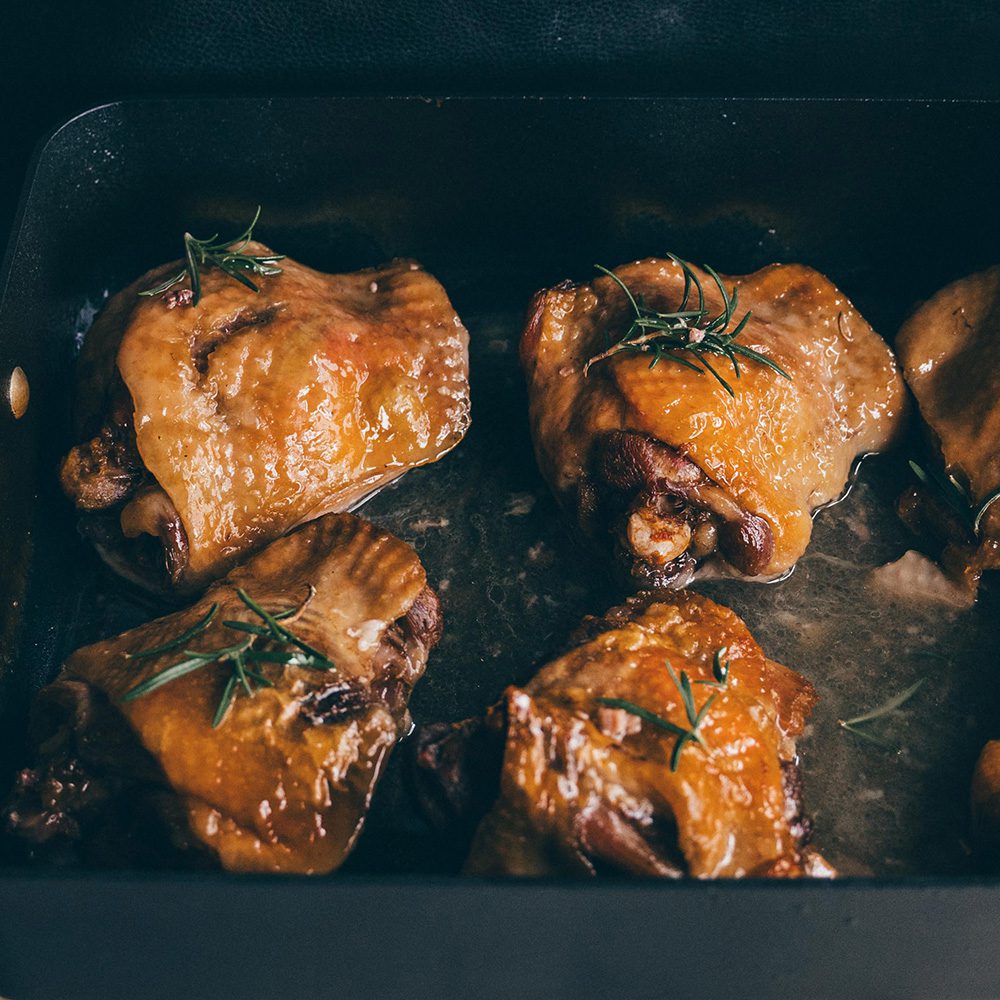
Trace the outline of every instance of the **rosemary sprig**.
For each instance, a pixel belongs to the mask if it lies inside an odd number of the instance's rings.
[[[218,603],[213,603],[205,616],[180,635],[160,645],[135,653],[125,653],[126,658],[135,659],[153,657],[183,647],[193,638],[205,630],[212,621],[218,611]]]
[[[334,664],[320,652],[300,639],[288,628],[280,624],[278,619],[270,614],[258,604],[241,588],[237,588],[237,594],[243,602],[266,622],[273,638],[278,641],[293,644],[314,660],[310,665],[320,669],[330,669]]]
[[[210,650],[200,651],[184,648],[191,639],[205,630],[217,614],[218,604],[214,603],[206,614],[195,624],[173,639],[156,647],[136,653],[127,653],[126,658],[147,658],[182,648],[184,658],[171,664],[129,689],[122,697],[121,701],[128,702],[144,696],[190,673],[211,665],[228,665],[230,673],[213,717],[212,727],[217,728],[223,721],[241,689],[252,698],[259,687],[273,687],[273,683],[254,667],[259,664],[271,663],[326,671],[334,667],[333,662],[302,640],[281,622],[299,614],[302,608],[294,608],[272,614],[268,612],[241,589],[237,588],[239,598],[264,621],[263,625],[234,620],[223,620],[221,624],[226,628],[248,636],[237,643]],[[280,644],[285,649],[255,649],[254,644],[259,639]]]
[[[723,658],[726,654],[729,648],[724,646],[717,649],[713,658],[713,665],[712,669],[714,680],[710,681],[706,680],[700,680],[694,682],[697,684],[721,689],[725,689],[728,685],[730,662],[728,659],[723,664]]]
[[[881,718],[895,711],[912,698],[925,682],[926,678],[921,678],[901,692],[893,696],[875,708],[851,719],[837,721],[840,727],[869,742],[876,744],[897,754],[902,752],[901,748],[887,742],[857,727]]]
[[[668,257],[682,268],[685,285],[680,305],[674,312],[660,312],[646,307],[617,274],[599,264],[595,268],[612,279],[624,293],[633,311],[631,323],[624,335],[602,352],[590,358],[583,369],[585,377],[593,365],[622,352],[652,353],[651,369],[664,359],[702,373],[708,371],[731,397],[736,396],[731,386],[707,359],[709,354],[729,359],[737,379],[741,375],[739,357],[763,364],[782,377],[791,380],[791,376],[775,362],[759,352],[736,342],[752,315],[748,310],[730,332],[726,332],[737,310],[738,290],[734,285],[730,294],[717,272],[706,264],[704,268],[720,291],[723,301],[721,313],[710,319],[703,285],[689,263],[668,252]],[[693,288],[697,296],[697,306],[689,308]],[[687,356],[673,352],[686,352]]]
[[[280,274],[283,268],[276,266],[278,261],[285,259],[285,255],[251,255],[243,252],[252,239],[253,230],[262,212],[259,205],[253,220],[240,235],[232,239],[219,241],[217,233],[207,239],[198,239],[186,231],[183,235],[185,264],[181,270],[157,286],[138,292],[143,296],[156,296],[164,293],[187,277],[189,281],[192,295],[191,304],[196,306],[201,296],[201,272],[205,267],[214,266],[256,293],[261,289],[247,275],[263,276]]]
[[[596,702],[608,707],[619,708],[655,725],[677,738],[670,757],[670,771],[675,772],[678,767],[681,753],[688,742],[696,742],[704,748],[708,749],[700,728],[717,696],[717,692],[711,694],[699,710],[696,705],[691,681],[686,671],[682,670],[678,677],[669,661],[665,661],[666,668],[681,697],[688,723],[686,729],[653,712],[625,699],[599,697]],[[713,660],[713,681],[697,681],[693,683],[708,685],[723,690],[729,685],[729,660],[723,664],[722,659],[726,652],[726,647],[721,647],[716,653]]]
[[[982,520],[988,510],[1000,497],[1000,488],[993,491],[977,506],[969,491],[950,473],[942,473],[932,466],[927,471],[914,461],[910,460],[909,465],[912,471],[925,486],[936,491],[958,516],[962,524],[974,539],[979,540]]]
[[[122,696],[122,701],[131,701],[150,693],[171,682],[214,662],[225,662],[248,649],[252,640],[247,640],[239,644],[208,651],[183,650],[186,658],[153,674],[144,681],[134,686]]]

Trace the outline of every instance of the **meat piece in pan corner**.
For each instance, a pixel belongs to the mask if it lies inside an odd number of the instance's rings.
[[[974,840],[983,853],[987,866],[994,870],[1000,868],[1000,740],[991,740],[984,747],[976,763],[971,788],[971,798]]]
[[[803,265],[773,265],[741,278],[727,278],[673,258],[644,260],[619,267],[586,284],[565,283],[535,295],[521,342],[521,357],[527,378],[535,449],[542,472],[565,507],[589,536],[612,540],[636,587],[682,587],[696,575],[728,574],[768,581],[787,573],[809,545],[812,511],[842,496],[856,458],[887,447],[901,427],[906,403],[904,385],[890,349],[827,277]]]
[[[68,454],[61,467],[62,486],[81,512],[103,556],[120,572],[150,589],[195,592],[230,569],[238,560],[301,523],[330,512],[353,509],[370,494],[414,467],[438,460],[461,440],[470,422],[467,334],[441,285],[415,262],[404,260],[349,274],[323,274],[248,241],[250,232],[203,264],[199,240],[192,246],[198,265],[185,271],[179,261],[151,271],[111,299],[88,333],[79,365],[78,432],[87,439]]]
[[[896,345],[906,380],[915,397],[935,455],[931,460],[914,467],[920,479],[900,499],[900,513],[906,523],[925,539],[943,544],[941,562],[948,574],[974,596],[982,573],[1000,567],[1000,474],[1000,266],[956,281],[939,291],[910,315],[897,336]]]
[[[411,728],[406,701],[441,633],[440,606],[416,554],[408,545],[351,514],[330,514],[278,540],[217,583],[192,607],[73,653],[57,679],[38,695],[32,723],[37,760],[22,772],[5,812],[8,825],[18,837],[53,854],[71,847],[89,861],[114,865],[198,863],[236,871],[326,873],[342,864],[361,828],[374,787],[397,740]]]
[[[465,870],[479,874],[538,875],[620,873],[659,877],[830,876],[833,869],[808,845],[810,825],[803,812],[795,742],[816,699],[812,688],[801,675],[768,659],[734,612],[688,590],[639,595],[599,619],[586,619],[574,647],[542,669],[526,686],[509,688],[481,726],[429,727],[419,734],[418,772],[425,799],[439,816],[478,806],[482,788],[491,788],[493,799],[473,838]],[[491,735],[495,744],[492,756],[485,748]]]

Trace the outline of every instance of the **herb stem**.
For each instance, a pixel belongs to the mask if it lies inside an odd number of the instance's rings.
[[[915,475],[923,485],[935,491],[948,506],[955,512],[963,526],[976,541],[981,540],[982,521],[988,511],[1000,498],[1000,488],[991,492],[977,505],[969,492],[952,473],[938,471],[932,464],[927,470],[920,466],[917,462],[910,460],[908,464]]]
[[[595,265],[596,269],[614,281],[626,296],[633,314],[628,329],[617,341],[610,342],[605,350],[591,357],[583,368],[585,377],[593,365],[626,351],[652,354],[651,369],[661,360],[666,360],[701,373],[708,372],[722,387],[730,397],[736,397],[733,388],[708,359],[709,354],[726,358],[731,363],[737,380],[742,376],[737,356],[761,363],[785,379],[791,380],[791,376],[773,360],[753,349],[734,342],[749,322],[751,314],[748,310],[730,333],[726,331],[735,313],[738,301],[737,285],[729,293],[720,275],[708,265],[703,266],[722,296],[723,306],[718,315],[710,319],[705,303],[705,292],[701,281],[689,263],[671,253],[667,257],[682,268],[684,279],[683,295],[677,311],[664,313],[647,307],[617,274],[602,265]],[[692,287],[697,291],[698,304],[696,309],[688,308]],[[678,352],[686,352],[696,358],[684,357]]]
[[[921,678],[901,692],[891,697],[875,708],[848,720],[838,720],[838,725],[843,729],[867,741],[892,751],[897,754],[902,754],[902,749],[871,734],[859,727],[890,714],[898,709],[913,697],[925,682],[927,678]]]
[[[302,607],[289,609],[271,615],[239,587],[237,593],[243,603],[262,618],[266,625],[259,625],[238,620],[222,620],[222,627],[247,636],[238,643],[209,650],[194,650],[187,648],[187,643],[206,629],[215,619],[219,606],[214,602],[206,614],[193,625],[169,641],[139,653],[126,653],[126,658],[147,658],[163,655],[179,648],[184,658],[154,673],[121,695],[122,702],[133,701],[199,669],[212,665],[229,665],[230,671],[213,718],[212,727],[217,728],[225,718],[240,689],[249,697],[253,697],[258,687],[274,687],[273,682],[252,665],[268,663],[329,671],[334,667],[332,661],[294,634],[281,621],[297,617],[316,591],[310,586],[310,593]],[[283,645],[285,649],[254,649],[254,644],[259,638]]]
[[[202,241],[186,231],[183,235],[185,267],[155,287],[140,291],[139,295],[149,297],[163,294],[186,277],[189,281],[191,290],[191,305],[197,305],[201,297],[201,272],[205,267],[214,266],[255,293],[261,289],[247,275],[264,276],[280,274],[283,270],[276,263],[285,259],[284,255],[250,255],[243,252],[252,239],[253,230],[260,217],[262,208],[258,205],[254,218],[242,233],[233,239],[218,241],[218,233]]]
[[[184,646],[193,638],[206,629],[213,620],[218,611],[218,603],[213,603],[205,616],[180,635],[160,645],[135,653],[125,653],[126,658],[135,659],[153,657]]]
[[[717,697],[718,691],[710,695],[700,709],[696,708],[691,679],[683,669],[678,676],[668,659],[665,663],[667,672],[679,693],[689,725],[686,729],[653,712],[625,699],[600,697],[596,699],[597,703],[609,707],[622,709],[677,737],[670,758],[670,769],[673,773],[678,769],[681,753],[688,742],[696,742],[706,750],[710,750],[701,731],[701,726]],[[694,681],[698,684],[707,684],[722,690],[728,686],[730,661],[722,662],[728,647],[719,647],[713,658],[713,681]]]

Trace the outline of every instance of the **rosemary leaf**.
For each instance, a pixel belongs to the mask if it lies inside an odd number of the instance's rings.
[[[234,672],[249,697],[254,696],[255,691],[250,684],[246,669],[244,658],[242,653],[237,653],[233,658]]]
[[[980,540],[983,519],[988,511],[1000,498],[1000,487],[987,495],[981,503],[977,505],[968,490],[951,473],[942,473],[932,466],[926,470],[911,459],[908,464],[915,475],[925,487],[935,492],[955,512],[965,528],[976,541]]]
[[[937,492],[940,497],[953,509],[967,528],[975,534],[972,516],[970,510],[972,504],[971,497],[954,476],[942,474],[932,467],[929,472],[914,461],[910,460],[908,464],[915,475],[925,486]]]
[[[125,702],[134,700],[147,694],[170,682],[205,666],[212,661],[200,655],[190,657],[158,672],[132,688],[123,695],[121,700]]]
[[[998,500],[1000,500],[1000,489],[996,489],[993,493],[989,494],[986,498],[974,512],[972,526],[974,535],[978,538],[980,534],[981,523],[983,518],[990,507]]]
[[[193,638],[205,630],[213,620],[218,611],[218,603],[213,603],[206,615],[179,636],[155,647],[138,652],[125,654],[126,659],[136,659],[152,657],[183,647]]]
[[[247,667],[246,673],[250,677],[260,686],[265,687],[275,687],[272,681],[262,674]]]
[[[719,647],[714,654],[712,671],[714,680],[698,680],[693,683],[720,689],[725,689],[728,685],[728,680],[730,665],[730,660],[723,663],[722,659],[726,653],[729,647]]]
[[[879,738],[861,729],[855,727],[845,722],[839,722],[841,728],[864,740],[891,752],[897,755],[902,755],[902,748]]]
[[[692,720],[691,737],[696,740],[699,744],[707,749],[707,745],[701,732],[700,727],[708,711],[718,695],[713,692]]]
[[[205,267],[214,266],[255,293],[259,293],[259,287],[248,275],[266,276],[279,274],[283,271],[276,263],[284,259],[284,255],[251,255],[243,252],[252,239],[253,230],[262,213],[259,205],[254,217],[249,226],[236,238],[218,242],[218,233],[206,239],[198,239],[186,231],[183,236],[185,265],[183,269],[157,286],[138,292],[142,296],[156,296],[164,293],[187,277],[189,281],[192,294],[191,303],[196,306],[201,297],[201,273]]]
[[[677,737],[670,758],[670,768],[672,772],[677,770],[683,749],[688,742],[693,741],[710,750],[701,732],[700,728],[717,697],[717,693],[710,694],[699,711],[695,705],[692,684],[686,671],[682,670],[679,677],[667,659],[665,663],[667,672],[681,696],[690,727],[686,729],[628,700],[615,698],[596,698],[599,704],[624,710],[656,726]],[[729,663],[721,664],[728,647],[721,647],[716,651],[713,661],[713,674],[716,682],[702,681],[693,682],[699,684],[709,684],[720,689],[726,689],[729,677]]]
[[[728,659],[723,665],[722,658],[728,653],[728,647],[724,646],[718,648],[715,653],[713,659],[713,675],[717,683],[724,685],[728,684],[728,678],[730,667],[730,662]]]
[[[307,653],[326,669],[331,669],[335,665],[320,652],[296,636],[291,630],[281,625],[278,620],[255,601],[241,588],[237,588],[237,594],[243,602],[266,622],[270,629],[273,637],[279,641],[290,643]]]
[[[273,683],[254,666],[264,663],[306,667],[325,671],[333,667],[332,662],[292,633],[281,621],[300,613],[302,607],[269,614],[243,590],[237,589],[240,599],[265,621],[265,626],[236,620],[224,620],[221,625],[248,637],[238,643],[208,650],[193,650],[186,648],[186,643],[199,634],[213,621],[219,606],[214,603],[208,613],[194,625],[167,643],[134,655],[147,657],[164,654],[180,647],[184,658],[155,673],[126,692],[121,701],[132,701],[203,667],[228,664],[230,672],[212,723],[214,729],[221,724],[241,688],[248,697],[254,697],[258,687],[274,687]],[[282,645],[285,649],[254,649],[253,645],[259,638]]]
[[[681,753],[685,745],[692,737],[691,731],[685,731],[677,740],[672,751],[670,759],[670,770],[675,773],[678,768]]]
[[[854,726],[880,718],[891,713],[899,708],[915,694],[925,682],[926,678],[921,678],[912,685],[875,708],[859,716],[840,722],[841,726],[845,728]]]
[[[708,360],[710,353],[725,358],[732,364],[736,378],[740,378],[741,372],[737,356],[763,364],[780,376],[790,380],[791,376],[779,365],[759,352],[734,342],[746,327],[752,313],[748,311],[730,333],[726,331],[735,314],[738,301],[738,287],[728,292],[720,275],[708,265],[703,266],[722,296],[723,306],[718,315],[709,319],[702,282],[689,264],[670,252],[667,257],[681,267],[684,279],[684,290],[677,311],[663,312],[648,308],[628,287],[621,277],[602,265],[595,265],[596,269],[613,280],[625,294],[633,314],[628,329],[615,342],[609,338],[605,351],[591,357],[583,368],[586,376],[593,365],[622,352],[652,353],[651,370],[662,360],[678,364],[698,372],[711,374],[730,397],[735,397],[733,388]],[[692,289],[697,293],[697,308],[689,308]],[[696,356],[697,363],[674,353],[684,351]]]
[[[245,656],[248,662],[275,663],[286,665],[299,665],[307,658],[300,652],[273,650],[262,650],[250,649]]]
[[[212,728],[217,729],[226,716],[231,705],[235,699],[238,680],[234,672],[228,679],[215,712],[212,723]]]
[[[598,703],[610,707],[623,709],[628,712],[665,730],[678,737],[684,737],[688,736],[688,731],[664,718],[627,700],[614,698],[605,698],[601,697],[596,699]]]

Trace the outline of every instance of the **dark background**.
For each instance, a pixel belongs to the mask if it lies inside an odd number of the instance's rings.
[[[4,0],[0,4],[0,136],[0,237],[5,238],[32,147],[52,126],[89,106],[122,96],[197,93],[643,93],[669,95],[716,95],[1000,97],[1000,6],[993,0],[820,0],[814,3],[747,0],[567,0],[488,2],[448,0],[285,0],[120,0],[106,3]]]

